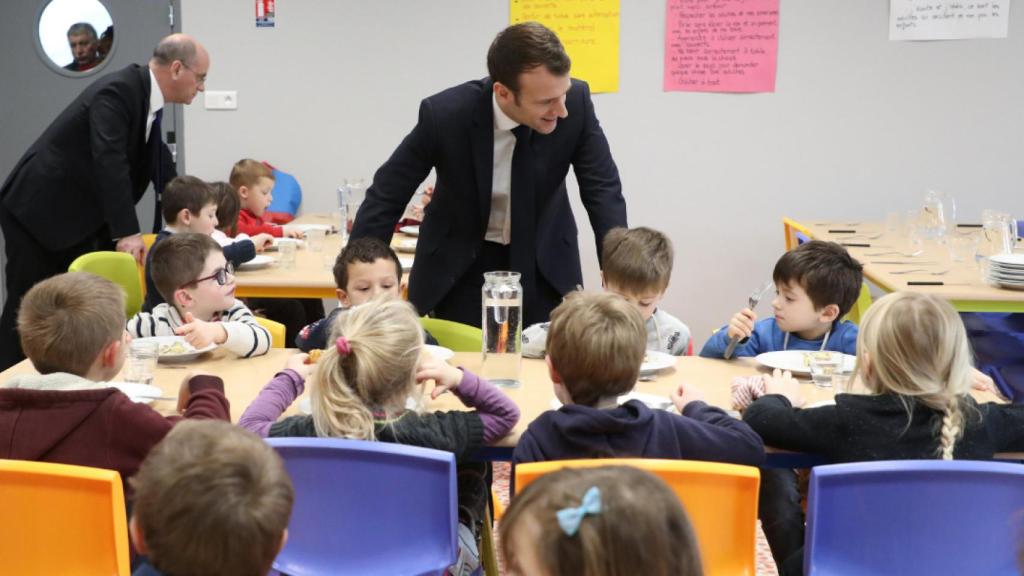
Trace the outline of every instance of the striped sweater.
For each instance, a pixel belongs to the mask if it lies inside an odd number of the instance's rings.
[[[271,346],[271,337],[269,331],[258,323],[256,319],[243,302],[236,299],[230,309],[218,313],[212,321],[222,322],[228,336],[222,346],[237,355],[245,358],[266,354]],[[175,335],[175,329],[182,326],[184,322],[176,309],[166,303],[158,304],[151,312],[140,312],[128,320],[126,328],[133,337],[170,336]]]

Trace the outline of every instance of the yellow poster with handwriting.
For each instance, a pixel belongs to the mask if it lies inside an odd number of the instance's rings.
[[[571,76],[587,81],[592,92],[617,92],[619,80],[619,40],[620,0],[510,0],[510,20],[512,24],[528,21],[537,21],[552,29],[559,37],[572,61]]]

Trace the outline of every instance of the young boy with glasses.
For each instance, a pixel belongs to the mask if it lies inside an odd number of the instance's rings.
[[[165,301],[148,313],[142,311],[127,322],[129,334],[138,337],[179,335],[197,349],[213,344],[221,345],[239,356],[250,357],[264,354],[271,348],[271,337],[267,329],[261,326],[248,308],[234,297],[235,287],[233,268],[227,261],[220,246],[209,236],[193,233],[173,234],[152,249],[151,272],[153,281]]]

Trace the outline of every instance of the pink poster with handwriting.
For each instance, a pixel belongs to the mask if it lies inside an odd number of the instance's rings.
[[[667,0],[666,17],[664,91],[724,92],[774,92],[775,87],[778,39],[779,0]]]

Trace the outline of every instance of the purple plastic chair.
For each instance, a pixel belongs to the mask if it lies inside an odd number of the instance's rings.
[[[287,544],[274,562],[274,569],[290,575],[345,574],[374,575],[416,574],[443,574],[457,557],[457,493],[454,455],[447,452],[387,443],[317,438],[274,438],[267,441],[282,457],[295,487],[295,499]]]
[[[1016,557],[1020,546],[1021,524],[1024,519],[1024,467],[1017,464],[970,461],[913,460],[909,461],[886,461],[820,466],[812,470],[809,489],[804,556],[804,574],[881,574],[918,575],[1017,574]]]

